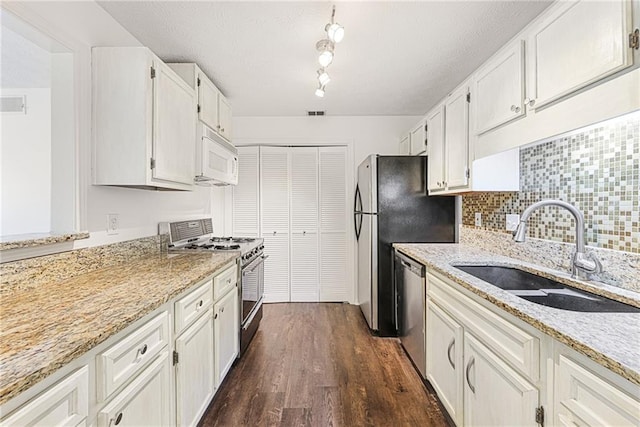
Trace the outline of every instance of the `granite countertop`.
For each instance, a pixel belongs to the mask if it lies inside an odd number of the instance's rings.
[[[518,260],[477,249],[465,244],[393,244],[396,249],[424,264],[427,268],[442,274],[467,289],[583,354],[634,383],[640,385],[640,313],[588,313],[576,312],[547,307],[527,301],[460,270],[455,268],[451,264],[483,265],[488,263],[516,267],[555,279],[565,284],[635,305],[640,307],[640,294],[606,285],[595,286],[590,282],[583,282],[571,279],[568,275]]]
[[[238,256],[239,251],[224,253],[154,254],[128,263],[83,274],[61,282],[41,285],[30,289],[18,289],[0,295],[0,404],[4,403],[94,347],[204,279],[214,274]]]
[[[80,240],[89,238],[90,236],[88,232],[77,232],[73,233],[54,234],[50,233],[37,233],[18,235],[0,236],[0,250],[7,250],[11,249],[35,247],[45,245],[70,241]]]

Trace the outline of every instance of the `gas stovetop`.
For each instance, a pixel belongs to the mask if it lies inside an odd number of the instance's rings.
[[[166,223],[161,223],[159,227],[161,234],[168,233],[170,239],[169,250],[173,252],[186,250],[197,251],[239,251],[241,255],[242,265],[246,265],[263,252],[263,238],[239,237],[221,237],[211,236],[213,230],[211,217],[207,219]]]

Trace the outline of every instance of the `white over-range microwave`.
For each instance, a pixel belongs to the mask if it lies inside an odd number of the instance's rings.
[[[210,128],[201,122],[198,125],[196,155],[196,172],[195,183],[201,185],[236,185],[238,182],[238,151],[234,145],[224,140]]]

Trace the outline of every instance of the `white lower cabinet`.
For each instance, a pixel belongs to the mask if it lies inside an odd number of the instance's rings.
[[[428,302],[427,319],[427,376],[451,418],[459,426],[537,426],[536,412],[540,405],[539,384],[533,382],[539,377],[539,339],[530,332],[510,322],[508,318],[488,309],[458,289],[456,285],[442,276],[427,272]]]
[[[195,426],[206,409],[215,392],[214,365],[214,336],[213,313],[211,309],[185,331],[175,342],[175,350],[178,355],[178,362],[175,366],[176,382],[176,399],[177,423],[181,426]]]
[[[640,425],[640,387],[629,382],[613,374],[602,367],[571,350],[567,349],[557,352],[555,359],[555,382],[554,417],[552,423],[561,426],[635,426]]]
[[[239,307],[237,287],[236,285],[231,290],[214,305],[214,341],[215,364],[214,372],[216,389],[221,384],[236,358],[239,350]]]
[[[83,426],[87,424],[89,388],[88,367],[84,366],[42,393],[11,416],[2,420],[0,425],[4,427],[23,426]]]
[[[98,412],[98,427],[153,426],[165,426],[174,424],[171,419],[171,399],[170,382],[171,366],[168,352],[164,350],[156,360],[139,375],[105,407]]]
[[[498,356],[477,340],[470,333],[465,332],[464,337],[464,372],[465,378],[464,385],[464,425],[471,426],[536,426],[536,409],[539,404],[539,390],[501,360]]]
[[[462,387],[463,365],[463,327],[436,304],[429,299],[427,311],[427,377],[439,396],[443,405],[457,425],[462,425],[463,409],[463,391]]]

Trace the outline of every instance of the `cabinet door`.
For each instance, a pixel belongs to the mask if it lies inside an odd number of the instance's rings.
[[[410,154],[411,147],[410,146],[410,134],[405,134],[401,139],[399,144],[400,144],[399,154],[402,155]]]
[[[196,103],[194,90],[166,65],[158,61],[154,61],[156,76],[154,80],[154,104],[153,157],[155,161],[155,166],[152,170],[152,177],[156,179],[187,184],[193,184],[194,173],[196,130]]]
[[[464,337],[465,380],[464,385],[464,425],[471,426],[529,426],[536,427],[536,410],[539,401],[538,390],[506,364],[496,355],[466,331]]]
[[[215,379],[216,389],[221,384],[236,358],[238,354],[239,346],[239,314],[237,285],[214,306],[214,322],[215,374]]]
[[[219,91],[206,75],[201,72],[198,72],[199,85],[198,86],[198,99],[199,111],[198,116],[200,120],[215,131],[219,131],[218,108],[218,99]]]
[[[291,267],[290,300],[298,302],[304,301],[317,302],[319,298],[318,277],[318,148],[293,148],[290,153],[291,159]]]
[[[528,96],[535,101],[534,108],[540,107],[627,67],[632,65],[632,51],[628,45],[628,36],[631,30],[631,2],[626,0],[596,1],[581,0],[569,2],[559,2],[555,8],[531,30],[528,40]]]
[[[195,426],[206,409],[213,396],[215,388],[214,371],[213,314],[211,309],[199,319],[176,340],[175,348],[179,356],[179,360],[175,367],[176,379],[176,393],[177,425],[182,426]]]
[[[288,302],[290,297],[289,290],[289,188],[290,181],[289,160],[289,149],[278,147],[260,147],[261,168],[261,231],[265,246],[265,254],[269,256],[269,261],[265,263],[265,302]]]
[[[219,123],[220,127],[219,132],[222,136],[228,140],[231,140],[231,128],[232,124],[231,121],[232,117],[231,112],[231,107],[227,99],[221,94],[219,94],[218,99],[218,105]]]
[[[134,426],[162,426],[174,424],[170,419],[171,408],[170,375],[169,353],[165,351],[128,386],[111,401],[108,405],[98,412],[98,427],[110,427],[115,425],[119,427]]]
[[[259,203],[260,199],[259,182],[259,147],[238,147],[239,167],[238,184],[233,187],[233,213],[232,217],[233,225],[233,235],[239,236],[258,237],[259,229]]]
[[[474,82],[475,89],[473,95],[473,99],[475,111],[475,133],[480,134],[485,132],[525,114],[525,109],[523,104],[524,96],[524,44],[522,40],[518,40],[510,48],[488,63],[477,73]]]
[[[444,145],[445,141],[445,114],[444,103],[435,108],[427,117],[428,160],[428,188],[429,192],[443,190],[444,186],[445,177],[444,173],[445,157]]]
[[[463,329],[459,324],[438,306],[429,299],[427,313],[427,377],[434,388],[443,405],[457,425],[462,425],[463,403]]]
[[[2,427],[23,426],[72,426],[85,425],[89,410],[88,398],[89,394],[89,377],[88,368],[85,366],[67,377],[28,403],[10,416],[3,419],[0,423]]]
[[[418,155],[424,153],[426,150],[426,140],[425,123],[421,122],[415,127],[411,130],[410,135],[410,155]]]
[[[454,189],[468,186],[469,140],[468,113],[469,109],[468,94],[469,94],[468,87],[464,85],[450,95],[445,104],[446,117],[445,122],[445,169],[446,173],[445,186],[449,189]]]
[[[609,426],[640,425],[640,388],[628,382],[631,393],[622,390],[584,366],[564,355],[560,355],[555,370],[555,415],[554,420],[557,425],[572,426]]]
[[[327,302],[340,302],[352,300],[352,291],[348,274],[348,232],[349,216],[352,212],[347,210],[348,205],[347,192],[347,154],[346,147],[324,147],[319,149],[319,212],[320,246],[319,272],[320,278],[320,300]]]

